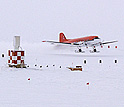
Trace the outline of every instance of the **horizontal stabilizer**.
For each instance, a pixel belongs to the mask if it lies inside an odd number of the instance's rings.
[[[41,41],[44,42],[48,42],[54,44],[54,43],[57,44],[67,44],[74,45],[78,45],[80,44],[72,43],[61,42],[51,41]]]

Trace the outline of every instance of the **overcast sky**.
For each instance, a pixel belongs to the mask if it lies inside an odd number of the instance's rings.
[[[74,38],[81,37],[85,35],[95,34],[99,35],[102,39],[107,40],[120,40],[124,39],[124,0],[0,0],[0,33],[1,37],[0,41],[12,41],[13,36],[18,35],[20,35],[24,42],[29,42],[33,43],[37,42],[41,42],[43,40],[58,40],[58,33],[63,32],[64,32],[68,39],[69,38]]]

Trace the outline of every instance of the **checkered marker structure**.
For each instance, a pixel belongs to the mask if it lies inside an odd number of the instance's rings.
[[[15,65],[24,64],[24,51],[20,51],[8,50],[8,64],[11,65]]]

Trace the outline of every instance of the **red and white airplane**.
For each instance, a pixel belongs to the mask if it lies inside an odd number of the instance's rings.
[[[101,39],[97,36],[88,36],[80,38],[70,39],[66,39],[65,35],[63,34],[65,33],[60,33],[59,36],[59,42],[53,41],[41,41],[44,42],[49,42],[53,44],[55,43],[60,44],[67,44],[75,46],[77,46],[79,50],[75,52],[85,52],[81,50],[81,47],[92,47],[93,49],[94,50],[89,52],[99,52],[96,50],[96,46],[101,46],[106,44],[118,42],[118,41],[103,42],[101,42]]]

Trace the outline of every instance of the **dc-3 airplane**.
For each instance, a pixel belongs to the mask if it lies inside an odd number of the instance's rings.
[[[44,42],[48,42],[54,44],[66,44],[74,46],[77,46],[78,49],[79,50],[74,52],[80,53],[84,53],[85,51],[82,50],[81,47],[88,47],[86,48],[91,47],[93,48],[93,51],[90,50],[91,53],[98,52],[100,52],[96,50],[97,45],[98,46],[102,46],[106,44],[118,42],[118,41],[103,42],[101,40],[98,36],[88,36],[80,38],[70,39],[66,39],[65,35],[63,34],[65,33],[60,33],[59,36],[59,42],[53,41],[41,41]]]

